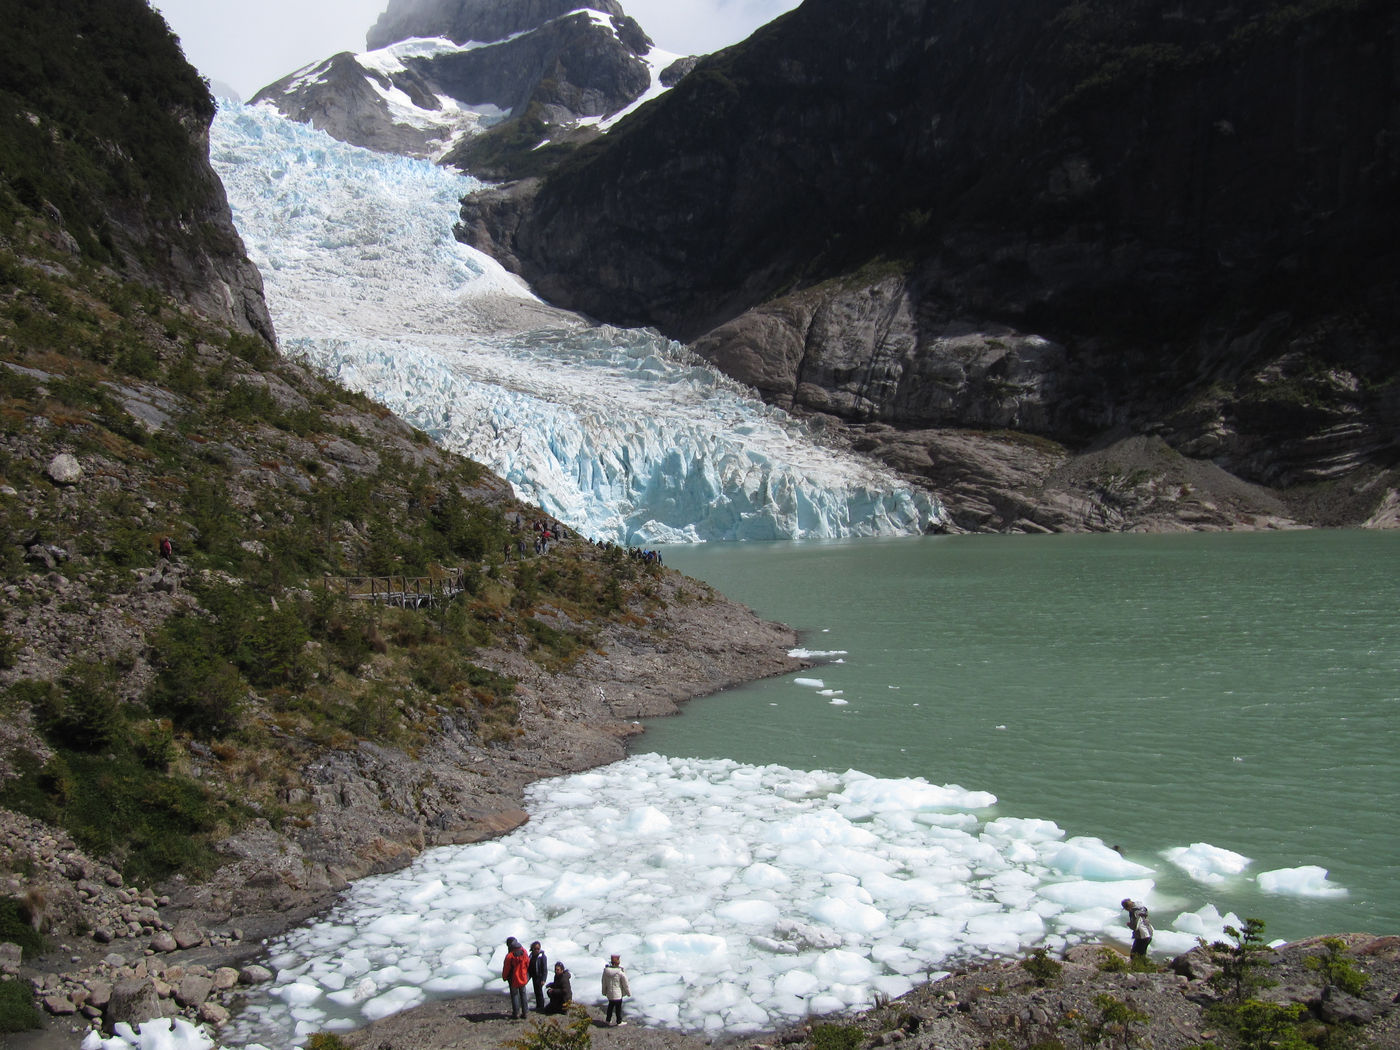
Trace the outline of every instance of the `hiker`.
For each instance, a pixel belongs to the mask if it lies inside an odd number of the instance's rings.
[[[517,938],[509,937],[506,942],[507,951],[502,970],[502,976],[509,986],[512,1015],[512,1019],[524,1019],[527,1014],[527,1004],[526,987],[529,981],[529,958]]]
[[[540,941],[533,941],[530,947],[528,971],[533,987],[537,1011],[543,1011],[545,1007],[544,986],[549,974],[547,955],[543,952]]]
[[[159,546],[159,555],[162,560],[169,561],[173,560],[173,545],[169,536],[163,536],[160,541]]]
[[[572,1001],[571,980],[571,975],[561,962],[555,962],[553,979],[547,985],[548,1002],[542,1011],[546,1014],[563,1014]]]
[[[1154,932],[1148,916],[1148,910],[1145,905],[1136,902],[1129,898],[1125,898],[1119,903],[1128,912],[1128,924],[1133,939],[1129,957],[1145,956]]]
[[[604,968],[602,976],[602,993],[607,1002],[605,1025],[615,1019],[616,1025],[621,1026],[627,1024],[623,1019],[622,998],[631,994],[626,974],[620,962],[620,955],[612,954],[609,962]]]

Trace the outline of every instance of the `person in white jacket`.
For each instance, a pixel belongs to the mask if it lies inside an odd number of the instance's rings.
[[[602,993],[607,1002],[605,1024],[615,1021],[616,1025],[624,1025],[622,999],[631,995],[627,977],[618,954],[612,954],[609,962],[604,968],[602,976]]]

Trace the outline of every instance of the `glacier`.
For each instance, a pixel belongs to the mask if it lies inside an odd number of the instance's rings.
[[[456,241],[451,231],[462,197],[481,183],[423,160],[367,151],[280,116],[271,106],[222,101],[211,132],[211,161],[224,182],[237,227],[263,279],[283,352],[381,403],[444,447],[481,462],[510,482],[517,495],[592,539],[635,545],[731,540],[811,539],[918,534],[947,523],[946,512],[937,498],[875,463],[826,440],[821,429],[771,406],[676,343],[651,330],[616,329],[546,305],[493,259]]]

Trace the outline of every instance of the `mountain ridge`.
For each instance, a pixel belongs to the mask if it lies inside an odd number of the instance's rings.
[[[579,6],[562,0],[515,0],[507,4],[444,0],[395,0],[368,33],[369,54],[342,53],[286,76],[257,92],[252,101],[269,103],[293,120],[311,124],[341,140],[373,149],[429,158],[489,178],[516,177],[541,171],[599,133],[597,123],[622,111],[678,74],[663,75],[660,66],[675,66],[675,55],[662,59],[642,27],[613,0]]]

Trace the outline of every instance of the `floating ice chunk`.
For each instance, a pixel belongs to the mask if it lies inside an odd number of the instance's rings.
[[[1043,885],[1039,891],[1041,896],[1078,910],[1100,907],[1120,910],[1119,903],[1123,898],[1143,899],[1151,893],[1154,883],[1149,880],[1135,880],[1104,882],[1082,879]]]
[[[771,926],[780,916],[780,909],[771,902],[756,900],[740,900],[723,903],[714,911],[719,918],[744,926]]]
[[[839,706],[849,706],[849,701],[841,697],[837,696],[829,700],[830,705]]]
[[[103,1039],[97,1030],[90,1031],[80,1044],[82,1050],[211,1050],[216,1044],[206,1031],[182,1018],[155,1018],[141,1023],[135,1028],[123,1021],[114,1026],[112,1037]]]
[[[361,1009],[362,1014],[369,1020],[378,1020],[418,1005],[426,999],[424,990],[419,987],[401,986],[392,989],[373,999],[366,1002]]]
[[[827,898],[818,900],[808,905],[807,912],[811,917],[832,928],[862,934],[869,934],[886,925],[886,915],[879,909],[858,901]]]
[[[987,823],[982,832],[983,836],[1028,842],[1043,842],[1058,841],[1064,839],[1066,833],[1054,821],[1032,818],[1002,817]]]
[[[628,833],[635,836],[640,835],[654,835],[663,834],[671,828],[672,820],[654,806],[647,806],[632,811],[627,818],[625,826]]]
[[[987,792],[965,790],[957,785],[938,786],[917,778],[890,779],[876,778],[852,772],[841,792],[841,798],[847,802],[858,804],[871,812],[950,809],[957,810],[972,810],[988,808],[996,804],[995,796]]]
[[[1050,859],[1051,866],[1065,873],[1101,881],[1132,879],[1155,874],[1152,868],[1130,861],[1100,840],[1082,836],[1069,839]]]
[[[317,1001],[324,992],[319,986],[306,983],[296,982],[273,988],[271,993],[293,1007],[308,1005]]]
[[[1214,904],[1207,904],[1194,912],[1182,912],[1170,925],[1178,931],[1193,937],[1199,937],[1211,942],[1225,939],[1224,926],[1229,925],[1237,929],[1243,929],[1243,923],[1233,912],[1222,916]]]
[[[1295,896],[1323,898],[1346,896],[1348,889],[1329,882],[1327,869],[1314,865],[1305,865],[1294,868],[1274,870],[1260,873],[1256,879],[1261,890],[1266,893]]]
[[[1163,851],[1161,855],[1196,881],[1210,885],[1222,883],[1228,876],[1240,874],[1251,862],[1249,858],[1235,852],[1205,843],[1195,843],[1188,847],[1176,847]]]
[[[825,687],[824,680],[815,678],[798,677],[793,679],[793,684],[817,689],[821,689]]]

